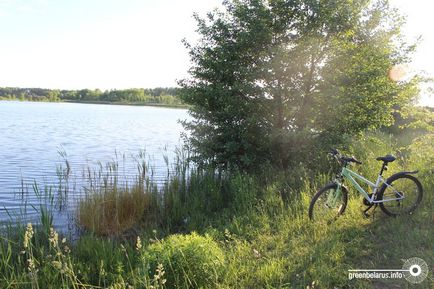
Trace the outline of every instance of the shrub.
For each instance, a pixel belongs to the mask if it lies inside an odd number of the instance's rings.
[[[150,267],[152,273],[156,272],[157,266],[162,264],[167,273],[165,274],[168,288],[215,288],[218,282],[219,277],[223,270],[224,260],[224,256],[223,252],[215,241],[208,235],[201,236],[193,232],[187,235],[172,235],[165,239],[152,244],[148,246],[147,257]]]

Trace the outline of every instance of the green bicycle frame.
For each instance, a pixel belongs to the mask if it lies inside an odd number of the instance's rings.
[[[381,174],[378,177],[375,183],[368,180],[362,176],[347,168],[343,166],[341,173],[342,176],[349,180],[354,187],[360,192],[369,203],[381,203],[391,201],[395,201],[404,199],[404,195],[396,190],[391,186],[387,183],[385,181]],[[390,198],[379,200],[375,200],[376,194],[378,193],[379,185],[384,183],[388,187],[392,188],[395,194],[396,198]],[[372,188],[372,193],[371,198],[369,195],[360,185],[356,180],[357,179]],[[339,187],[342,184],[338,184]]]

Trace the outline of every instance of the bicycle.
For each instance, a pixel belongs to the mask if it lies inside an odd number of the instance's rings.
[[[423,192],[422,186],[418,179],[412,175],[419,171],[405,171],[394,174],[385,180],[382,175],[387,169],[389,164],[397,159],[391,155],[376,158],[376,160],[383,162],[379,175],[375,183],[370,181],[353,171],[347,168],[350,163],[361,164],[363,163],[352,157],[343,156],[337,149],[333,149],[329,152],[338,162],[341,166],[341,170],[333,181],[322,188],[314,195],[310,203],[309,210],[309,218],[312,220],[328,219],[328,222],[335,220],[340,215],[344,213],[347,205],[348,197],[348,189],[343,183],[346,178],[364,198],[363,202],[368,208],[363,212],[365,216],[369,216],[368,212],[374,205],[374,210],[379,205],[382,211],[389,216],[394,216],[413,213],[422,200]],[[372,193],[366,192],[355,179],[366,184],[372,189]]]

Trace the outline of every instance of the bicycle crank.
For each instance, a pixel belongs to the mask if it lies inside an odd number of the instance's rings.
[[[372,204],[365,198],[363,198],[363,204],[366,206],[372,207]],[[368,194],[369,198],[371,199],[373,194],[371,193],[372,194]]]

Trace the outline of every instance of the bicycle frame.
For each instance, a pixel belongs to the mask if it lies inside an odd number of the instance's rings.
[[[384,179],[380,173],[375,183],[368,180],[362,176],[347,168],[343,166],[341,173],[342,176],[349,180],[352,184],[364,197],[368,201],[372,204],[381,203],[389,201],[395,201],[404,199],[403,194],[393,189],[393,187],[386,183]],[[390,198],[379,200],[375,200],[376,194],[378,193],[378,189],[380,184],[384,184],[389,187],[395,192],[396,198]],[[372,188],[372,193],[371,198],[369,195],[360,185],[356,180],[356,179],[366,184]]]

